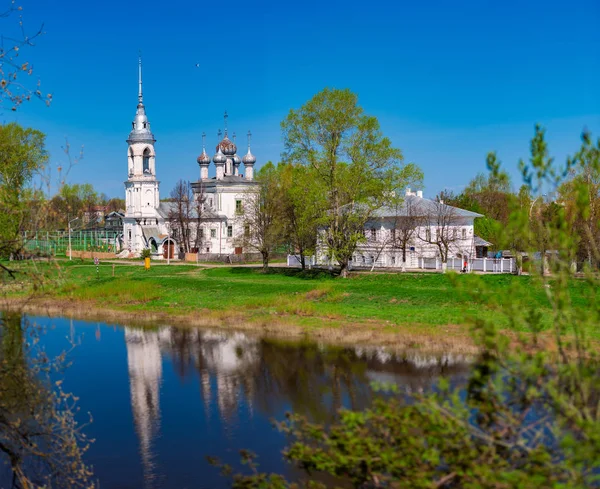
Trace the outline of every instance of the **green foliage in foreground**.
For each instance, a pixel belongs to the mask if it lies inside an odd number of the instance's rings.
[[[596,345],[590,342],[590,332],[598,329],[600,322],[600,279],[588,269],[574,288],[572,263],[577,254],[577,234],[571,232],[574,224],[591,216],[590,200],[580,199],[567,211],[567,206],[556,206],[552,218],[539,223],[535,233],[526,225],[529,209],[516,209],[511,214],[506,239],[538,246],[543,235],[544,249],[557,250],[553,258],[535,269],[529,282],[513,281],[499,294],[487,277],[474,276],[454,278],[455,293],[486,305],[495,314],[484,314],[471,319],[473,337],[480,348],[480,355],[474,365],[466,386],[454,386],[442,381],[434,392],[391,397],[377,401],[371,408],[361,412],[342,410],[337,421],[330,426],[312,424],[304,417],[292,414],[278,427],[290,436],[290,443],[284,454],[285,458],[308,475],[310,482],[290,483],[282,475],[261,473],[252,453],[242,452],[242,459],[251,468],[250,473],[234,475],[229,467],[222,466],[225,475],[232,476],[233,489],[262,489],[350,487],[365,489],[370,488],[518,489],[541,488],[600,488],[600,357]],[[546,148],[543,130],[538,127],[531,145],[530,166],[521,165],[524,180],[533,191],[561,184],[568,171],[555,168]],[[574,181],[580,195],[587,195],[590,182]],[[543,291],[546,301],[533,300],[529,289]],[[513,342],[501,331],[506,328],[525,333],[513,335]],[[600,159],[598,154],[580,164],[594,163],[599,171]],[[600,259],[597,241],[592,248]],[[548,328],[552,335],[539,333]]]

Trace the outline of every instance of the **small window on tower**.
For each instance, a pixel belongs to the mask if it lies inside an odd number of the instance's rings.
[[[237,199],[235,203],[235,210],[237,214],[241,214],[242,212],[242,201],[241,199]]]
[[[213,228],[210,230],[211,236],[211,238],[216,238],[216,230],[217,229]]]
[[[147,147],[143,153],[143,172],[145,173],[149,173],[150,171],[149,167],[150,151]]]
[[[234,226],[231,225],[227,226],[227,237],[229,237],[229,238],[233,236],[233,227]]]

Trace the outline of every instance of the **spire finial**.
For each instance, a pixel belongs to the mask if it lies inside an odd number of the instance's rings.
[[[225,111],[224,114],[224,123],[225,133],[225,137],[227,137],[228,131],[227,123],[228,117],[227,111]]]
[[[252,133],[251,135],[250,129],[247,134],[248,142],[248,149],[250,152],[250,147],[251,139]]]
[[[138,54],[138,58],[139,78],[139,86],[138,97],[138,101],[141,105],[143,103],[142,82],[142,62],[141,49]]]
[[[205,151],[205,143],[206,135],[204,131],[202,134],[202,142],[203,154]]]

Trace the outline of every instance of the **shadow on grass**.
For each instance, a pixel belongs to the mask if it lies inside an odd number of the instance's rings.
[[[233,267],[229,269],[229,272],[234,275],[273,275],[290,277],[308,280],[317,280],[335,278],[339,274],[327,270],[315,269],[307,270],[302,270],[299,268],[288,268],[278,267],[268,268],[266,272],[263,269],[261,265],[256,267]]]

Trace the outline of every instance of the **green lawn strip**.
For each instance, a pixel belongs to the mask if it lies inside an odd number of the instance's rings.
[[[38,263],[35,268],[39,273],[50,272],[53,285],[44,289],[47,294],[60,299],[92,301],[100,306],[129,311],[167,312],[171,314],[188,314],[204,310],[226,313],[237,313],[250,319],[291,316],[308,327],[319,327],[319,322],[327,321],[331,324],[342,324],[346,322],[370,322],[382,325],[389,329],[408,325],[416,329],[429,329],[445,325],[465,325],[469,317],[487,317],[498,316],[498,312],[478,303],[468,294],[470,276],[431,273],[357,274],[346,280],[331,277],[327,272],[305,271],[283,268],[273,269],[265,275],[260,268],[242,267],[201,268],[182,265],[154,266],[148,271],[138,265],[115,265],[114,271],[111,263],[100,263],[98,279],[95,266],[89,261],[78,260],[61,265],[60,270],[50,264]],[[488,292],[502,301],[510,297],[513,285],[520,284],[525,286],[520,289],[527,301],[550,311],[544,291],[528,277],[517,277],[509,275],[489,275],[481,278]],[[585,307],[585,285],[574,279],[571,296],[573,303]],[[14,290],[8,287],[4,293],[9,296],[25,295],[26,290]],[[592,336],[600,337],[598,331],[591,331]],[[10,284],[10,280],[5,277],[4,284]]]

